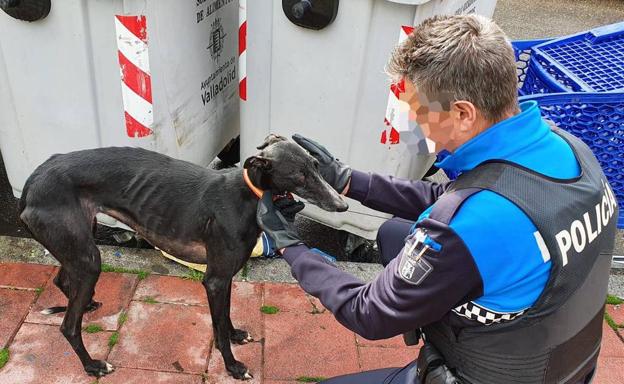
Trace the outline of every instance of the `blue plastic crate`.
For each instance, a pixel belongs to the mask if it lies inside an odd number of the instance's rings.
[[[531,60],[531,48],[545,42],[550,41],[550,39],[542,39],[538,40],[523,40],[513,41],[512,44],[514,50],[516,61],[519,92],[520,95],[540,93],[550,93],[549,89],[539,83],[535,82],[540,80],[533,75],[534,69],[529,67]],[[529,82],[526,86],[527,90],[525,90],[525,82]]]
[[[605,26],[574,35],[551,40],[535,45],[531,49],[527,72],[520,93],[525,94],[564,92],[624,92],[624,22],[614,24]]]
[[[573,134],[583,140],[592,150],[599,161],[616,197],[620,207],[624,207],[624,93],[568,93],[562,93],[522,96],[519,101],[536,100],[544,117],[550,119],[559,127]],[[624,228],[624,209],[618,220],[618,228]]]

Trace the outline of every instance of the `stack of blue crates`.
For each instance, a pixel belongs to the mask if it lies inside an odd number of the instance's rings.
[[[520,101],[534,100],[538,102],[544,117],[550,119],[560,127],[582,139],[594,152],[601,164],[619,203],[620,207],[624,207],[624,22],[565,37],[547,40],[519,41],[513,42],[517,63]],[[624,228],[624,212],[618,220],[618,228]]]

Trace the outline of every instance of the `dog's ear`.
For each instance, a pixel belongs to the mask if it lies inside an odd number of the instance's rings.
[[[279,135],[273,134],[269,134],[265,139],[265,140],[262,144],[257,147],[257,149],[261,150],[275,143],[282,141],[287,141],[287,138]]]
[[[272,164],[270,159],[264,157],[258,156],[251,156],[245,160],[243,167],[246,169],[258,169],[263,171],[267,171],[271,169]]]

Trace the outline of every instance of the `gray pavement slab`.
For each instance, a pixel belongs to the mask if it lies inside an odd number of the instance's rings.
[[[624,21],[624,0],[574,0],[498,0],[493,18],[509,36],[512,39],[532,39],[554,37],[572,34],[607,24]]]
[[[609,280],[609,293],[616,296],[620,298],[624,298],[624,273],[612,273]]]

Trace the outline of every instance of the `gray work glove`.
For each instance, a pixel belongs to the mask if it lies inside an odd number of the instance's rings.
[[[310,139],[295,133],[292,137],[295,142],[309,152],[311,156],[312,156],[319,161],[319,170],[321,175],[338,193],[342,193],[348,184],[351,176],[352,170],[348,165],[344,164],[327,151],[327,149],[318,143]]]
[[[305,207],[304,203],[296,201],[290,197],[281,197],[273,201],[273,194],[269,191],[265,191],[262,197],[259,201],[257,209],[257,222],[261,229],[274,241],[275,245],[278,250],[291,246],[303,243],[296,231],[294,225],[295,215]]]

